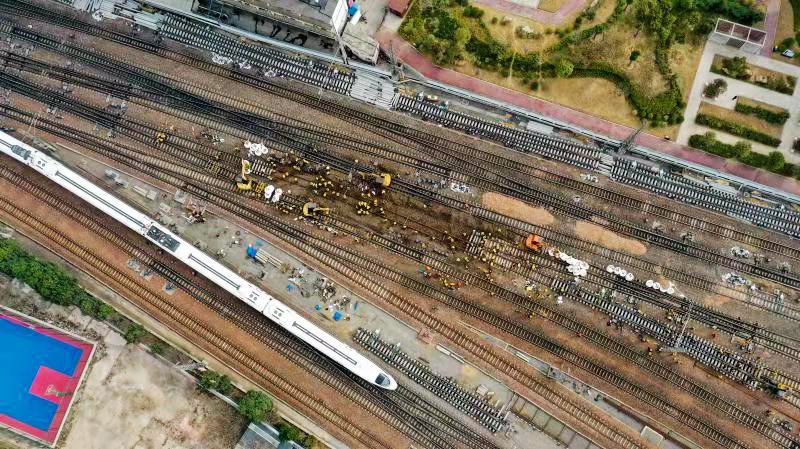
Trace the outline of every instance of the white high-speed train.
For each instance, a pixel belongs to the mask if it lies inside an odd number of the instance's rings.
[[[282,303],[168,230],[157,222],[89,181],[42,152],[20,141],[4,132],[0,132],[0,151],[5,154],[29,166],[121,223],[144,236],[202,275],[226,290],[345,368],[365,380],[379,387],[389,390],[397,389],[397,384],[393,377],[355,350],[324,331]]]

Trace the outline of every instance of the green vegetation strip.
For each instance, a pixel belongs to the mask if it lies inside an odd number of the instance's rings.
[[[700,125],[725,132],[736,136],[741,137],[770,146],[775,147],[779,146],[781,142],[780,139],[775,138],[766,134],[752,129],[742,125],[705,114],[700,113],[696,117],[695,122]]]
[[[794,25],[795,31],[797,31],[800,37],[800,0],[790,0],[791,5],[793,10],[794,21]]]
[[[777,112],[757,106],[753,106],[739,102],[738,101],[735,107],[735,111],[746,114],[755,116],[762,120],[772,124],[781,125],[785,124],[788,119],[789,119],[790,115],[787,111],[783,111]]]
[[[78,306],[84,314],[102,320],[106,319],[113,311],[111,307],[91,295],[82,288],[75,279],[56,264],[38,259],[20,247],[18,243],[10,239],[1,239],[0,244],[0,272],[4,273],[25,283],[35,290],[44,300],[64,306]]]
[[[750,143],[741,141],[735,144],[728,144],[718,141],[714,133],[710,132],[703,135],[692,135],[689,140],[689,146],[726,158],[735,159],[743,163],[754,167],[767,169],[769,171],[786,176],[793,177],[800,180],[800,165],[792,164],[785,161],[783,154],[778,151],[773,151],[766,155],[760,153],[752,152]]]

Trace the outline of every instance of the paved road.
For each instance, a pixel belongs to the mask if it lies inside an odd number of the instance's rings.
[[[558,120],[576,125],[585,129],[617,139],[624,139],[634,131],[632,128],[607,121],[603,119],[496,85],[462,74],[435,65],[393,31],[383,28],[375,36],[384,50],[393,47],[395,56],[425,77],[507,103]],[[800,183],[793,179],[774,174],[681,145],[663,139],[646,133],[640,133],[636,140],[637,144],[665,154],[759,183],[796,195],[800,195]]]
[[[772,53],[772,50],[775,44],[777,29],[779,21],[780,5],[780,0],[767,0],[766,16],[765,21],[766,30],[767,34],[764,46],[760,53],[765,56],[769,57]]]

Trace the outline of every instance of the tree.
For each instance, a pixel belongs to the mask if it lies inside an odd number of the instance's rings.
[[[767,161],[767,168],[771,171],[780,171],[784,167],[785,163],[785,159],[782,153],[778,151],[773,151],[769,153]]]
[[[752,146],[750,142],[742,141],[738,141],[734,146],[736,153],[736,158],[743,158],[747,156],[752,150]]]
[[[222,375],[219,379],[218,385],[216,389],[218,392],[224,395],[228,395],[233,389],[233,385],[231,379],[226,375]]]
[[[201,375],[199,381],[199,386],[206,390],[215,390],[218,388],[221,376],[217,373],[211,370],[205,370]]]
[[[778,45],[778,49],[781,53],[782,52],[788,49],[791,49],[795,44],[796,43],[795,38],[790,36],[786,38]]]
[[[127,329],[124,336],[125,339],[128,343],[133,344],[138,343],[146,333],[144,327],[136,323],[132,323]]]
[[[282,441],[296,441],[300,440],[303,436],[302,431],[295,426],[289,423],[280,423],[276,426],[279,431],[279,439]]]
[[[317,441],[316,437],[313,437],[315,436],[308,434],[310,435],[306,435],[306,436],[302,443],[303,446],[310,449],[314,447],[316,445]]]
[[[566,78],[570,76],[574,70],[574,66],[572,62],[565,58],[560,58],[557,62],[555,66],[555,72],[557,77],[562,78]]]
[[[272,401],[265,393],[255,390],[249,390],[239,401],[239,413],[252,421],[256,422],[260,422],[264,420],[272,409],[273,406]]]
[[[631,63],[636,61],[639,57],[641,53],[637,50],[633,50],[630,55],[629,58],[629,59]]]
[[[732,58],[723,60],[722,64],[723,68],[723,72],[734,78],[740,79],[744,79],[749,76],[748,72],[748,68],[745,57],[734,57]]]

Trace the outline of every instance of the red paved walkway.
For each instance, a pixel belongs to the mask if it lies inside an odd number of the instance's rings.
[[[772,54],[772,50],[775,44],[777,29],[779,20],[780,6],[780,0],[767,0],[765,24],[767,35],[765,41],[764,46],[761,50],[761,54],[768,57]]]
[[[507,0],[476,0],[476,3],[511,14],[532,19],[546,24],[559,25],[568,17],[578,10],[583,8],[588,0],[569,0],[555,13],[542,10],[523,5]]]
[[[382,28],[375,36],[383,48],[387,49],[393,46],[394,55],[427,78],[463,89],[519,107],[617,139],[623,139],[630,135],[634,129],[621,125],[490,83],[447,69],[436,66],[394,32]],[[649,134],[641,133],[636,140],[636,144],[667,154],[797,195],[800,195],[800,183],[790,178],[774,174],[697,150],[677,144]]]

